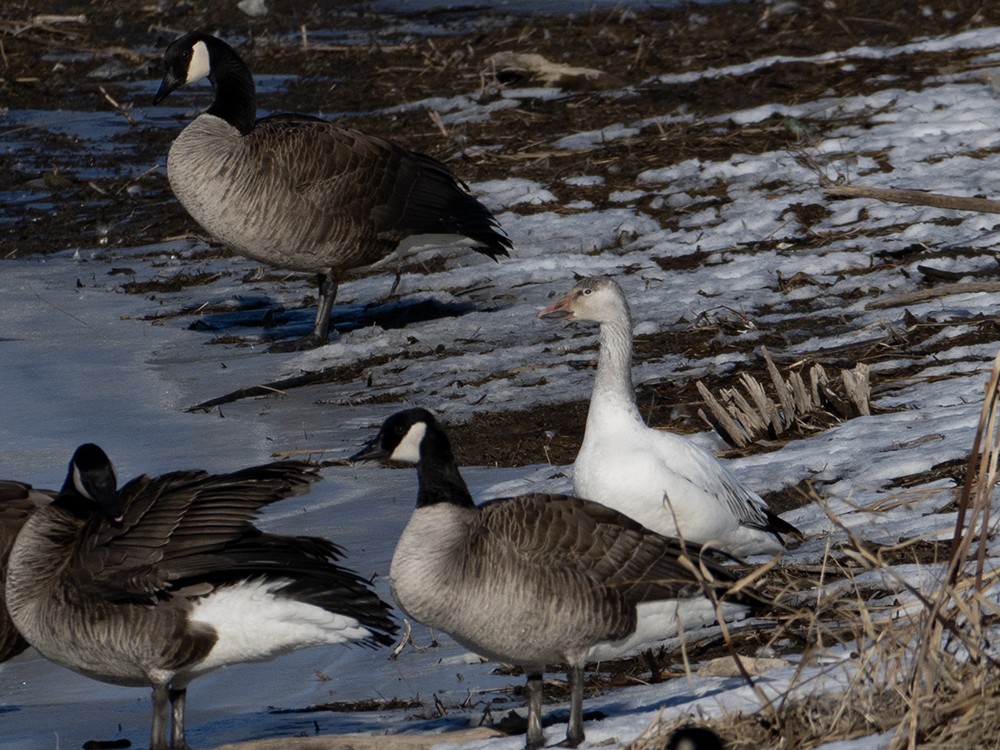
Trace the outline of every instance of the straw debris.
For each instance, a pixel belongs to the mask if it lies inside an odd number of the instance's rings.
[[[740,376],[739,386],[721,390],[717,398],[700,380],[695,384],[708,409],[708,413],[699,408],[698,415],[719,433],[728,444],[739,449],[761,439],[777,440],[798,428],[810,427],[813,415],[820,411],[838,421],[870,414],[870,367],[860,362],[852,370],[841,370],[840,382],[833,381],[820,364],[814,364],[808,371],[808,384],[799,372],[793,371],[784,379],[765,348],[761,349],[771,381],[773,397],[759,380],[745,373]]]
[[[732,750],[763,748],[807,750],[835,741],[880,735],[877,746],[897,750],[921,748],[1000,748],[1000,664],[991,645],[996,623],[1000,621],[1000,571],[987,570],[983,559],[1000,456],[1000,355],[996,356],[978,431],[970,456],[968,480],[963,488],[950,557],[944,564],[927,564],[938,582],[919,589],[892,566],[897,549],[873,548],[829,514],[845,541],[830,545],[820,566],[771,566],[766,581],[775,601],[773,643],[794,639],[802,656],[800,671],[781,695],[764,698],[757,714],[731,713],[711,722],[694,717],[720,734]],[[661,750],[674,730],[691,722],[692,716],[660,716],[623,750]],[[846,687],[841,693],[826,688],[805,668],[823,663],[823,673]],[[872,585],[870,571],[882,572],[882,586]],[[736,644],[727,634],[727,646]]]

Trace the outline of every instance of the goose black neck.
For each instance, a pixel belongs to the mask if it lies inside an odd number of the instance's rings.
[[[59,493],[53,501],[52,505],[61,509],[78,519],[83,520],[92,515],[94,509],[91,501],[84,497],[76,490],[71,477],[67,477]]]
[[[215,89],[215,100],[207,112],[224,120],[235,127],[242,135],[246,135],[253,129],[256,119],[256,102],[254,82],[250,70],[231,48],[226,45],[224,49],[218,50],[213,60],[209,78]]]
[[[449,440],[444,432],[431,426],[420,443],[420,459],[417,467],[419,484],[417,507],[425,507],[440,503],[450,503],[458,506],[471,508],[475,506],[467,486],[460,474],[451,449]]]

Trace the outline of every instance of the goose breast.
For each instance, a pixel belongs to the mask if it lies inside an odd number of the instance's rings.
[[[522,523],[531,522],[531,505],[555,501],[543,496],[525,496],[506,500],[501,504],[485,503],[478,512],[441,503],[416,510],[397,545],[390,571],[393,591],[399,605],[414,618],[452,634],[461,644],[492,660],[508,663],[543,665],[581,656],[597,641],[622,639],[635,629],[635,605],[619,592],[607,589],[577,560],[575,565],[566,563],[567,548],[548,543],[573,534],[573,529],[561,528],[547,530]]]

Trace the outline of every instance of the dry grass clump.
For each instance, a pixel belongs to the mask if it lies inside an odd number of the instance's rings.
[[[815,363],[808,372],[809,383],[797,372],[790,372],[787,379],[782,377],[765,347],[761,347],[772,385],[773,397],[762,382],[745,373],[740,376],[741,391],[738,387],[723,389],[716,398],[700,380],[696,385],[708,409],[708,413],[699,409],[698,415],[732,447],[741,448],[760,439],[777,439],[792,431],[796,426],[805,424],[819,411],[839,421],[870,414],[869,366],[860,362],[853,370],[842,370],[839,384],[832,380],[821,365]]]
[[[1000,570],[989,570],[986,557],[989,517],[1000,458],[1000,354],[992,372],[962,494],[948,564],[927,570],[936,581],[918,588],[884,560],[884,555],[839,526],[847,541],[829,550],[821,566],[776,567],[767,573],[767,584],[776,602],[773,642],[795,641],[802,656],[800,671],[780,695],[742,671],[762,705],[756,714],[737,713],[709,723],[732,750],[767,748],[806,750],[834,741],[870,737],[870,746],[899,750],[921,748],[1000,748],[1000,664],[991,645],[1000,622]],[[625,750],[662,750],[672,731],[690,721],[689,717],[661,717]],[[831,655],[830,646],[847,647],[848,657],[816,671],[820,657]]]

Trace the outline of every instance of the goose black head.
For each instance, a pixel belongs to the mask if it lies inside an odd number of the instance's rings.
[[[117,490],[117,478],[109,458],[101,448],[89,442],[77,448],[70,462],[68,473],[59,497],[67,504],[75,508],[79,506],[80,499],[100,508],[109,521],[116,524],[122,522],[123,510]]]
[[[417,503],[418,508],[441,503],[448,503],[464,507],[475,508],[474,503],[455,461],[447,435],[430,412],[421,408],[413,408],[395,413],[384,421],[378,435],[352,457],[350,461],[364,461],[385,459],[417,465],[419,484]]]
[[[721,738],[713,731],[707,727],[695,726],[691,725],[677,729],[671,736],[665,750],[725,750]]]
[[[395,413],[384,421],[378,434],[350,459],[353,462],[388,459],[413,464],[419,463],[421,445],[428,429],[437,432],[439,428],[433,415],[425,409],[413,408]]]
[[[220,39],[204,32],[190,32],[172,42],[164,53],[165,72],[159,88],[153,99],[153,104],[158,104],[178,87],[195,82],[207,77],[215,89],[215,100],[206,112],[221,118],[238,129],[243,136],[247,134],[254,128],[256,107],[255,85],[249,69],[234,49]]]
[[[221,40],[202,32],[191,32],[173,41],[167,48],[164,54],[165,73],[159,88],[152,102],[156,105],[177,88],[186,84],[196,82],[208,76],[211,80],[213,50],[218,45],[226,46]]]

